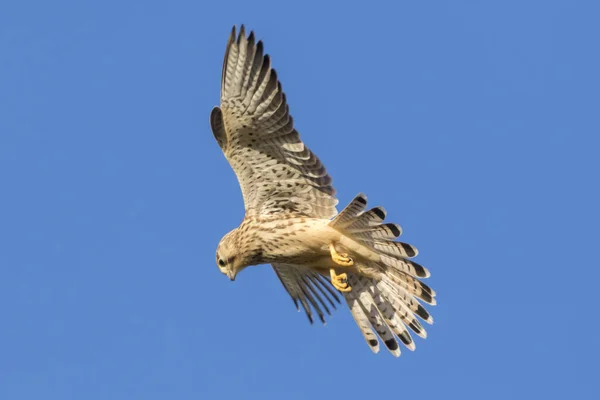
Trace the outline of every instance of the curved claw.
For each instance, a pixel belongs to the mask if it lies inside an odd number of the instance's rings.
[[[341,254],[337,252],[333,243],[330,243],[329,248],[332,260],[338,265],[345,267],[349,267],[355,264],[352,258],[347,255],[349,254],[343,253]]]
[[[347,274],[345,273],[340,274],[336,274],[335,269],[331,268],[330,271],[331,282],[335,289],[336,289],[341,292],[350,292],[353,288],[348,284],[347,279]]]

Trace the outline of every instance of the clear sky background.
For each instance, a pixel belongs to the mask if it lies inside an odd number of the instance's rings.
[[[0,399],[172,399],[437,398],[476,399],[539,398],[598,398],[598,337],[599,219],[600,3],[596,1],[398,1],[394,2],[126,1],[2,1],[0,8]],[[332,174],[342,207],[360,190],[368,195],[371,205],[385,205],[390,219],[404,226],[404,239],[420,248],[419,261],[430,268],[440,305],[430,308],[435,319],[427,340],[417,339],[417,352],[404,351],[400,359],[370,352],[345,306],[339,307],[326,326],[310,324],[295,308],[269,267],[261,266],[244,271],[233,284],[215,266],[215,250],[220,237],[241,222],[244,207],[236,179],[209,130],[208,115],[219,99],[222,58],[231,26],[242,22],[263,40],[282,81],[300,134]]]

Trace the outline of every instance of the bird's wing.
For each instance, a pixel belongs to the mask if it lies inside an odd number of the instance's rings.
[[[331,218],[337,214],[335,192],[331,184],[331,179],[319,159],[303,143],[294,127],[287,103],[275,70],[271,68],[270,57],[264,54],[262,41],[255,42],[253,31],[247,38],[242,25],[238,38],[234,27],[228,42],[222,73],[221,106],[213,109],[210,118],[212,132],[237,176],[242,191],[247,215],[269,215],[281,212],[292,212],[319,218]]]
[[[291,297],[297,309],[300,310],[300,304],[305,311],[310,322],[313,323],[313,308],[322,322],[325,323],[325,318],[323,310],[329,315],[331,314],[328,304],[335,309],[340,300],[328,280],[318,273],[305,266],[279,263],[273,263],[272,266],[274,270],[284,287]]]

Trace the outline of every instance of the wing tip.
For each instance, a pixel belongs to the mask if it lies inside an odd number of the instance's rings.
[[[245,24],[240,24],[239,34],[237,31],[237,25],[234,24],[231,30],[229,40],[229,44],[235,42],[239,45],[242,40],[253,42],[256,36],[253,30],[250,31],[247,37],[246,34],[246,28]]]

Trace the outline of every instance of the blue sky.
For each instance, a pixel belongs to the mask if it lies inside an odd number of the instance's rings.
[[[597,363],[599,352],[596,283],[599,277],[598,240],[600,98],[598,1],[308,2],[11,1],[0,4],[0,361],[0,399],[288,399],[381,396],[392,398],[598,398]],[[233,283],[219,273],[213,256],[219,239],[243,219],[243,203],[237,183],[210,131],[207,115],[219,99],[221,64],[230,27],[243,22],[263,40],[282,81],[299,133],[332,174],[343,207],[357,192],[366,192],[372,205],[385,205],[390,219],[404,226],[404,239],[420,248],[418,260],[433,272],[428,282],[438,293],[439,305],[431,309],[435,319],[427,340],[417,339],[417,352],[404,351],[400,359],[370,352],[346,308],[341,306],[325,326],[307,324],[267,266],[248,269]]]

